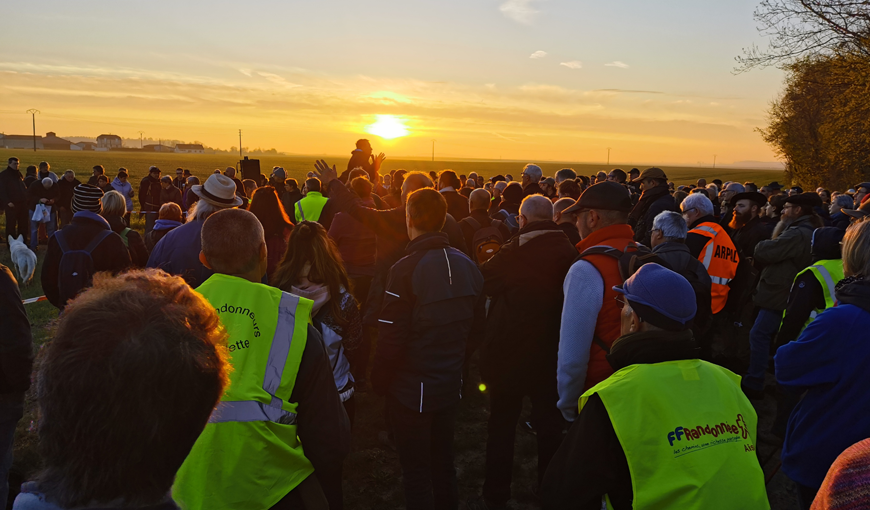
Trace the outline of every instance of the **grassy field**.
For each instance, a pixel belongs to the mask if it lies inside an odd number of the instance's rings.
[[[354,509],[390,509],[402,507],[401,472],[396,453],[379,444],[378,432],[385,429],[383,417],[383,400],[371,393],[359,392],[357,398],[357,411],[352,450],[344,465],[344,488],[346,507]],[[173,174],[176,167],[189,168],[195,175],[206,176],[215,169],[233,165],[237,158],[219,155],[143,154],[121,152],[13,151],[0,149],[0,160],[15,155],[22,160],[22,168],[46,160],[58,174],[68,168],[75,170],[80,179],[90,176],[92,165],[103,164],[111,175],[121,166],[130,169],[135,184],[153,163],[168,173]],[[484,393],[471,391],[464,398],[457,415],[455,447],[460,493],[463,499],[478,494],[483,483],[488,399]],[[534,436],[518,429],[514,468],[514,499],[509,507],[516,510],[538,508],[533,493],[536,476],[536,449]],[[13,491],[22,480],[31,479],[39,468],[35,424],[37,419],[33,395],[28,395],[27,411],[17,430],[11,487]],[[519,178],[523,163],[515,162],[470,161],[444,162],[387,160],[384,169],[403,168],[426,171],[450,168],[466,174],[474,170],[486,176],[510,173]],[[754,170],[715,170],[708,168],[666,167],[666,172],[676,183],[690,183],[701,177],[762,183],[782,179],[782,172]],[[774,408],[773,397],[769,396],[759,407],[760,457],[769,461],[765,465],[765,474],[772,475],[778,461],[776,440],[767,434]],[[26,305],[37,349],[50,339],[57,312],[48,302]],[[316,156],[304,157],[261,157],[261,167],[266,174],[273,165],[282,165],[291,177],[302,178],[312,167]],[[784,510],[794,508],[794,497],[784,476],[779,473],[773,476],[769,486],[772,508]],[[555,163],[543,163],[544,172],[551,175],[560,168],[569,166],[588,175],[607,168],[602,166]],[[32,282],[21,289],[23,298],[39,296],[42,292],[39,277],[45,249],[42,245],[39,252],[40,265]],[[478,384],[477,366],[472,362],[470,389]],[[8,249],[0,249],[0,263],[11,266]],[[326,157],[327,161],[341,167],[346,165],[346,158]],[[134,228],[142,229],[141,221],[134,215]],[[741,333],[745,340],[748,333],[748,325]],[[530,413],[527,405],[524,416]]]

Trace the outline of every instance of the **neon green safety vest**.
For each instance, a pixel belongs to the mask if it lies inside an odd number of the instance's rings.
[[[580,399],[581,410],[590,396],[597,393],[605,406],[618,439],[624,450],[631,475],[634,510],[657,509],[769,509],[763,473],[755,452],[757,417],[755,410],[740,389],[740,377],[725,369],[697,359],[650,364],[638,364],[623,368],[586,392]],[[608,497],[607,507],[612,508]]]
[[[813,310],[804,326],[806,328],[821,313],[825,310],[834,306],[836,302],[835,291],[836,284],[840,282],[844,277],[844,272],[842,260],[838,259],[829,259],[827,260],[820,260],[803,270],[796,276],[795,280],[807,271],[811,271],[819,282],[823,290],[825,301],[825,308]]]
[[[328,200],[328,198],[322,196],[321,192],[315,192],[309,191],[303,198],[296,202],[295,211],[295,218],[297,223],[301,221],[318,221],[324,207]]]
[[[173,489],[173,496],[186,510],[215,509],[269,509],[313,473],[313,467],[305,456],[297,435],[296,418],[297,403],[289,401],[297,376],[307,337],[307,329],[313,302],[267,286],[222,274],[214,274],[197,289],[215,308],[228,333],[229,353],[233,368],[228,389],[178,472]]]

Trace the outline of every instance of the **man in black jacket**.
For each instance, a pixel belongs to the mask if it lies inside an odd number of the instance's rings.
[[[634,240],[648,247],[650,246],[650,237],[654,218],[663,211],[677,211],[676,204],[669,191],[666,174],[659,168],[648,168],[641,173],[634,183],[640,183],[643,193],[629,215],[629,223],[635,232]]]
[[[438,189],[445,199],[447,203],[447,211],[456,221],[460,221],[469,215],[469,208],[468,199],[457,192],[460,187],[460,181],[456,174],[453,170],[445,170],[440,173],[438,180]]]
[[[387,158],[384,153],[380,153],[376,156],[373,155],[373,149],[368,139],[360,139],[355,144],[356,148],[352,151],[352,155],[347,164],[347,169],[343,172],[339,178],[341,182],[346,184],[348,180],[347,175],[356,168],[361,168],[369,174],[370,180],[375,185],[379,179],[379,171],[383,161]]]
[[[523,190],[523,198],[530,195],[537,194],[543,195],[544,193],[539,183],[542,177],[543,173],[542,169],[538,165],[532,164],[528,164],[523,169],[521,177],[521,183]]]
[[[158,218],[159,210],[161,205],[160,198],[162,189],[160,180],[161,172],[159,168],[155,166],[150,166],[148,175],[142,179],[138,193],[139,204],[141,213],[145,215],[145,234],[147,235],[153,228],[154,224]]]
[[[524,397],[528,395],[532,404],[532,422],[537,436],[538,458],[538,484],[542,479],[548,464],[561,442],[565,422],[556,404],[558,399],[556,371],[563,298],[562,285],[568,270],[577,256],[577,251],[553,220],[553,205],[547,197],[532,195],[522,201],[519,218],[521,229],[498,253],[481,266],[484,282],[484,293],[491,298],[485,337],[481,352],[481,374],[490,394],[490,412],[487,441],[486,476],[483,488],[483,501],[468,502],[471,509],[504,509],[511,496],[511,480],[516,426],[522,410]]]
[[[557,225],[566,235],[570,243],[574,246],[582,240],[576,225],[577,212],[567,213],[562,212],[576,203],[576,199],[570,198],[561,198],[553,204],[554,213],[553,220]]]
[[[29,220],[26,189],[22,176],[19,170],[19,158],[11,157],[8,161],[8,166],[0,175],[0,199],[6,218],[6,232],[5,241],[10,235],[14,238],[23,234],[25,245],[29,240]]]
[[[0,311],[0,359],[0,502],[6,503],[8,492],[8,475],[12,460],[13,441],[16,425],[23,415],[24,395],[30,386],[33,351],[30,324],[23,305],[18,285],[10,269],[0,263]]]
[[[390,269],[384,300],[379,319],[378,344],[371,376],[373,390],[387,397],[387,410],[394,434],[403,474],[403,484],[408,508],[458,508],[458,489],[453,459],[453,431],[456,408],[461,398],[462,370],[469,338],[481,333],[485,316],[485,299],[482,291],[483,279],[476,265],[465,254],[449,246],[447,236],[440,232],[446,219],[447,204],[442,195],[434,190],[425,188],[412,192],[407,200],[408,254]]]

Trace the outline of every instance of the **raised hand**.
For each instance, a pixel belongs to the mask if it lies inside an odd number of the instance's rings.
[[[376,169],[379,169],[386,158],[385,154],[383,152],[378,154],[374,161],[374,165]]]
[[[315,163],[315,174],[321,181],[323,191],[327,189],[330,182],[338,177],[335,165],[331,167],[323,160],[317,160]]]

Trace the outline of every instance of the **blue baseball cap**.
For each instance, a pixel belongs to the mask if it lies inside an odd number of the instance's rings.
[[[695,292],[691,285],[683,276],[656,263],[646,263],[620,286],[614,286],[613,290],[624,295],[632,308],[642,320],[665,330],[681,331],[689,328],[697,310]]]

